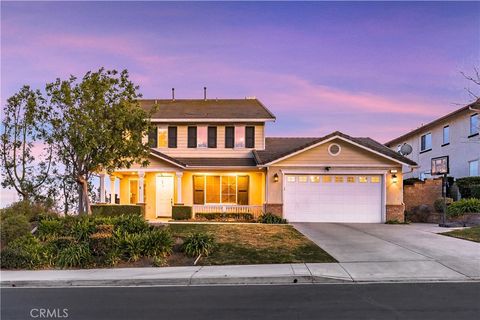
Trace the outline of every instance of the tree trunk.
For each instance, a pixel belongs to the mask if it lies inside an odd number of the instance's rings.
[[[80,215],[84,214],[85,210],[84,211],[83,187],[81,183],[77,181],[78,200],[78,214]]]
[[[79,184],[79,208],[81,203],[82,210],[78,212],[80,213],[78,214],[82,214],[86,213],[91,216],[91,210],[90,201],[88,195],[88,182],[86,178],[82,176],[78,176],[80,177],[77,177],[77,181]]]

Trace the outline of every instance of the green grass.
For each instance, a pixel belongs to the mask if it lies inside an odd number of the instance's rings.
[[[476,227],[467,228],[459,230],[454,230],[449,232],[443,233],[441,234],[444,235],[453,237],[467,240],[476,242],[480,242],[480,226],[476,226]]]
[[[208,232],[213,234],[218,245],[210,256],[201,259],[201,264],[206,265],[251,264],[298,263],[317,263],[336,262],[336,260],[299,232],[289,225],[236,224],[171,224],[169,227],[174,236],[183,238],[190,233],[195,232]]]

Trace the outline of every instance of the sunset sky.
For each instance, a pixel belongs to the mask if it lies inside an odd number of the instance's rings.
[[[71,74],[82,76],[86,71],[100,68],[129,69],[132,79],[139,85],[145,98],[169,98],[171,88],[175,86],[177,98],[202,98],[204,85],[208,87],[208,96],[212,98],[241,98],[255,95],[278,117],[277,123],[269,126],[267,134],[273,136],[319,136],[338,130],[354,136],[368,136],[384,142],[450,111],[471,100],[464,88],[470,85],[459,72],[472,72],[474,66],[480,66],[480,3],[384,2],[355,3],[335,2],[191,3],[127,2],[49,3],[1,2],[1,104],[24,84],[39,88],[58,77],[66,77]]]

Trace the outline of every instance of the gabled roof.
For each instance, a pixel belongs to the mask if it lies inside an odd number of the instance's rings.
[[[465,111],[472,109],[480,109],[480,99],[477,99],[476,101],[470,104],[456,110],[450,113],[424,125],[405,134],[389,141],[384,144],[390,147],[395,144],[403,141],[416,134],[420,133],[433,127]]]
[[[242,120],[247,121],[271,121],[275,120],[275,116],[257,99],[200,99],[162,100],[158,99],[142,100],[139,101],[141,107],[145,110],[149,111],[156,107],[156,110],[152,116],[152,121],[164,121],[188,122],[189,120],[206,121],[227,121],[231,120],[236,121]]]
[[[412,166],[418,165],[413,161],[401,155],[372,139],[367,137],[352,137],[337,131],[323,137],[315,138],[288,138],[282,137],[278,138],[274,137],[265,139],[265,150],[255,150],[254,155],[256,160],[259,165],[267,165],[280,159],[285,158],[310,147],[313,147],[327,141],[338,137],[385,157],[400,163]]]

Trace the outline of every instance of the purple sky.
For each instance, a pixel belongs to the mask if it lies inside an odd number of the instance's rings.
[[[480,3],[384,3],[380,2],[362,3],[294,3],[290,2],[272,3],[111,3],[9,3],[1,2],[1,95],[2,103],[24,84],[40,87],[58,77],[66,77],[70,74],[81,76],[87,71],[102,67],[129,70],[133,80],[140,85],[145,98],[170,98],[170,87],[176,87],[176,98],[202,98],[203,86],[208,86],[208,97],[229,98],[257,97],[268,106],[277,117],[277,123],[268,126],[268,135],[305,136],[318,136],[337,130],[356,136],[369,136],[384,142],[456,108],[470,100],[464,89],[468,84],[459,71],[471,72],[480,63]]]

